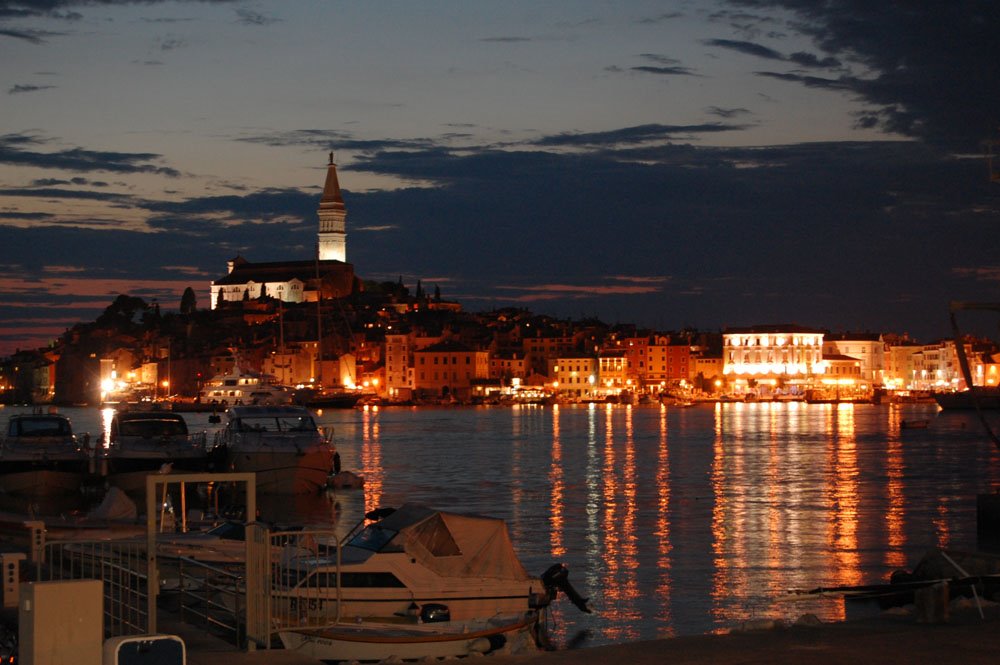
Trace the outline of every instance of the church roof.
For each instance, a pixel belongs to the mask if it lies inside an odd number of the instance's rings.
[[[344,203],[340,188],[336,169],[336,165],[333,160],[333,154],[331,153],[322,197],[319,206],[320,210],[345,210]]]
[[[245,284],[252,281],[257,283],[274,282],[286,282],[297,279],[303,282],[315,280],[317,273],[317,262],[313,260],[255,263],[244,261],[234,265],[232,272],[212,283],[216,285],[232,285]],[[343,271],[349,266],[345,262],[333,260],[318,261],[318,270],[321,275]]]

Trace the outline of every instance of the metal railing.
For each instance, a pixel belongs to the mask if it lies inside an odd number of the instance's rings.
[[[151,624],[148,610],[150,594],[146,563],[146,547],[144,543],[133,541],[55,541],[45,543],[40,557],[35,562],[35,577],[37,581],[95,579],[104,582],[104,637],[144,634],[156,631]]]
[[[227,635],[236,646],[243,648],[247,647],[246,599],[246,580],[239,572],[207,564],[188,557],[182,557],[177,560],[178,606],[181,621],[199,625]]]
[[[328,624],[340,620],[340,597],[339,576],[333,572],[339,568],[339,540],[332,530],[311,530],[299,532],[280,532],[271,534],[272,558],[270,580],[270,595],[272,624],[275,629],[306,627]],[[314,563],[318,559],[330,562],[329,566],[321,566],[322,570],[313,571]]]

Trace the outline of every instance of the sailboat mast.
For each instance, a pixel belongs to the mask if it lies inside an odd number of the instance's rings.
[[[322,384],[322,316],[321,312],[322,290],[322,285],[320,277],[319,254],[319,245],[317,242],[316,251],[316,264],[315,262],[317,305],[316,309],[317,317],[317,345],[316,349],[317,371],[314,373],[317,379],[317,383]]]

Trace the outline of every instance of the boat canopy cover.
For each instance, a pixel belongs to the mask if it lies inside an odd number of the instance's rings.
[[[434,510],[422,505],[407,503],[380,521],[378,526],[400,532],[391,544],[398,547],[430,569],[443,576],[488,578],[523,581],[531,579],[514,550],[505,521],[495,518]]]

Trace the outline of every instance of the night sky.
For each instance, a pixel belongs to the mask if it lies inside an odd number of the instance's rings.
[[[122,292],[175,309],[188,285],[207,308],[210,284],[237,253],[253,261],[306,260],[315,254],[318,206],[329,151],[335,151],[347,212],[347,257],[363,280],[418,282],[473,311],[516,305],[562,317],[592,316],[667,330],[786,323],[848,331],[907,332],[924,342],[947,335],[949,300],[1000,301],[1000,182],[990,182],[986,146],[1000,138],[1000,3],[848,0],[601,2],[422,2],[0,0],[0,355],[45,344],[76,322],[92,320]]]

